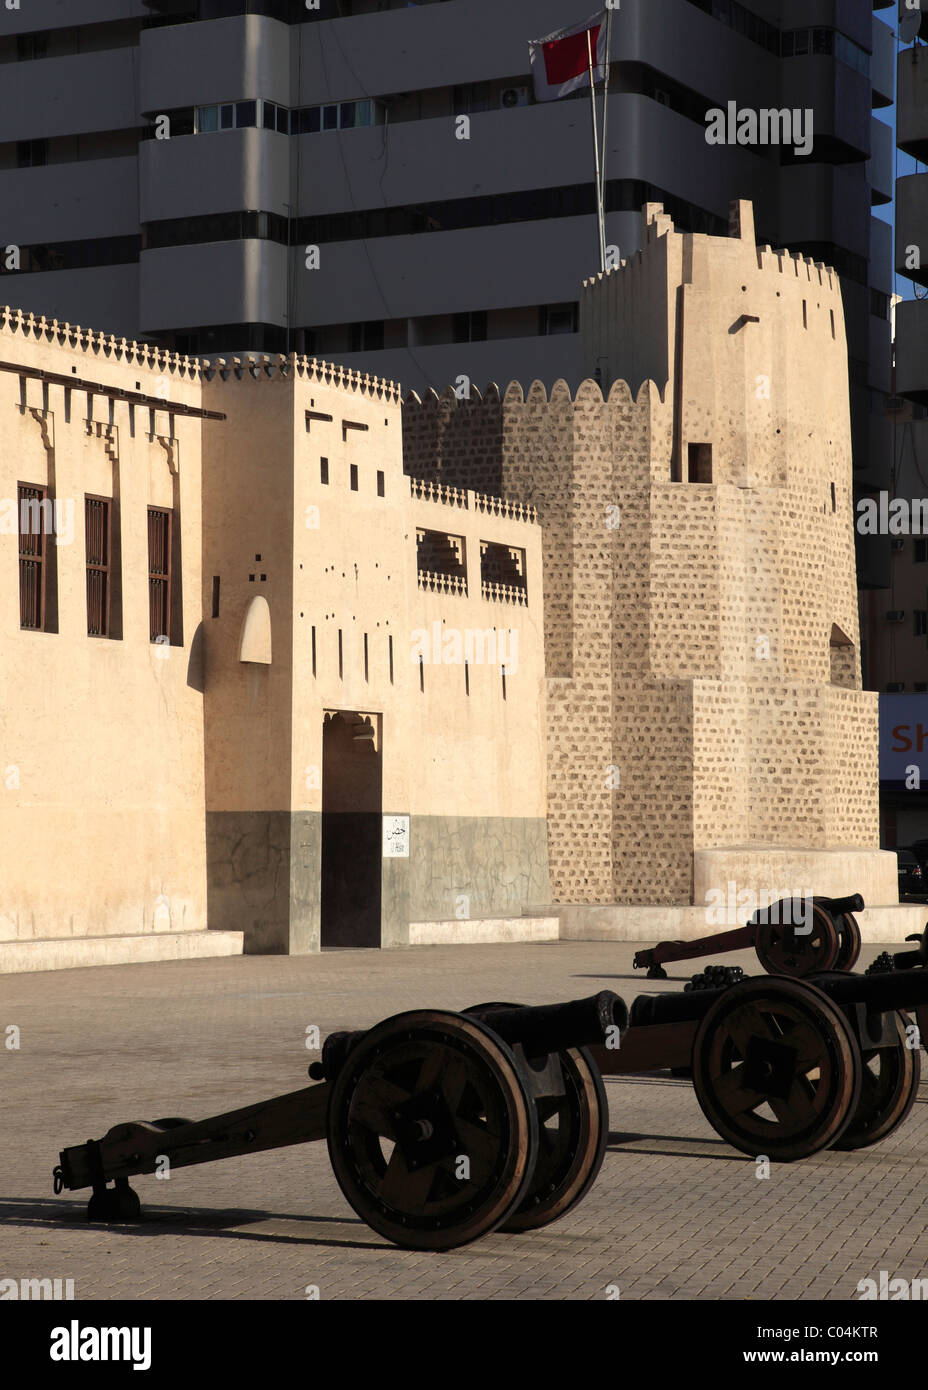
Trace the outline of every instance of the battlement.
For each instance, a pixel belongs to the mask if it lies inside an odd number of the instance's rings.
[[[340,365],[295,354],[277,354],[227,358],[203,359],[202,372],[204,381],[211,382],[218,378],[225,382],[231,379],[242,380],[247,376],[254,380],[279,378],[312,382],[398,404],[402,401],[400,383],[365,373]]]
[[[120,365],[194,382],[212,382],[218,375],[221,380],[280,376],[313,382],[399,404],[403,401],[399,383],[331,363],[295,354],[260,355],[226,358],[193,358],[146,343],[140,343],[34,314],[9,306],[0,306],[0,338],[30,342],[60,350],[70,355],[79,352]]]
[[[655,243],[668,236],[680,237],[689,243],[705,246],[735,241],[743,242],[760,272],[769,271],[814,283],[836,295],[840,294],[839,278],[833,267],[785,248],[758,247],[754,242],[753,206],[747,200],[735,200],[729,207],[729,237],[717,237],[702,233],[677,232],[671,217],[665,213],[661,204],[646,204],[642,209],[642,240],[645,246],[607,270],[597,272],[582,281],[582,292],[594,291],[602,282],[625,276],[633,276],[648,259],[650,249]]]
[[[189,381],[200,380],[202,364],[198,359],[175,353],[144,343],[118,338],[55,319],[50,319],[7,306],[0,306],[0,338],[31,341],[37,344],[58,348],[69,354],[80,352],[121,365],[130,366],[162,375],[171,374]]]
[[[431,388],[421,397],[414,391],[409,391],[402,404],[417,412],[434,411],[444,406],[459,407],[463,410],[489,406],[528,404],[554,405],[601,404],[641,405],[651,399],[651,389],[662,402],[665,395],[653,381],[644,381],[635,395],[626,381],[618,380],[613,383],[608,394],[604,397],[600,384],[592,378],[585,378],[573,394],[564,379],[556,380],[549,394],[544,383],[535,379],[526,392],[519,381],[511,381],[501,396],[497,383],[490,383],[482,394],[472,386],[470,397],[459,397],[452,387],[446,387],[440,395]]]

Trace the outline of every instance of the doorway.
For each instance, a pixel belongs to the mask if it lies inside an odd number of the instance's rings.
[[[321,945],[323,949],[381,946],[382,764],[378,716],[339,711],[325,714],[323,733],[321,857]]]

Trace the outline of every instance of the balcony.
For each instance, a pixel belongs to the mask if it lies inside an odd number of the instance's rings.
[[[900,150],[924,162],[928,159],[928,55],[919,47],[900,51],[898,58],[897,140]]]
[[[896,394],[917,403],[928,405],[928,300],[915,300],[898,303],[895,313],[896,331],[895,346],[896,368]]]
[[[899,178],[896,185],[895,267],[897,272],[923,285],[928,285],[928,174],[915,174]]]

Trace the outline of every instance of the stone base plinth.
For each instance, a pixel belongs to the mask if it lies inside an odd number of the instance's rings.
[[[235,931],[204,930],[174,933],[164,932],[135,935],[121,935],[0,942],[0,973],[20,973],[114,964],[129,964],[238,955],[242,954],[243,934]]]
[[[766,896],[766,902],[785,896],[803,896],[810,891],[813,895],[839,897],[859,892],[868,905],[888,905],[898,903],[897,856],[891,851],[842,847],[831,849],[799,849],[751,845],[695,850],[693,866],[693,903],[699,905],[717,902],[719,893],[726,898],[744,891]]]
[[[559,922],[556,914],[542,917],[518,917],[466,920],[450,920],[409,923],[409,942],[410,946],[433,945],[510,943],[553,941],[559,940]]]

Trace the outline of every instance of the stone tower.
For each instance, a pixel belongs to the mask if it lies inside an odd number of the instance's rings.
[[[483,487],[536,504],[544,530],[549,849],[556,902],[705,905],[709,890],[837,894],[860,890],[873,904],[897,902],[895,858],[878,850],[877,694],[861,691],[854,547],[847,355],[840,284],[832,269],[755,244],[751,204],[732,206],[729,238],[677,232],[658,204],[644,207],[643,249],[622,266],[584,282],[581,297],[581,337],[588,376],[573,400],[562,382],[547,396],[539,383],[457,403],[450,395],[406,402],[407,470],[463,485],[476,473]]]

